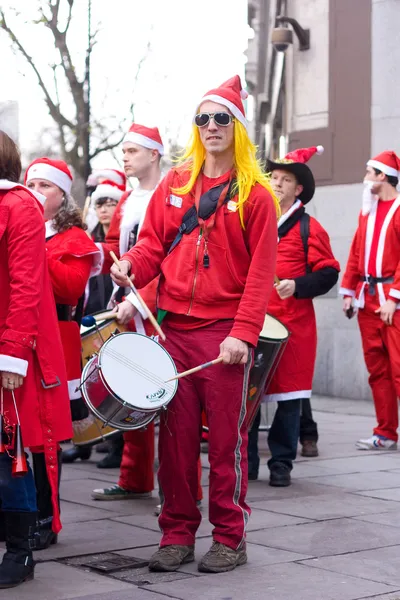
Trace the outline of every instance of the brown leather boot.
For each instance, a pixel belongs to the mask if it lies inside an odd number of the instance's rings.
[[[305,440],[302,444],[302,446],[301,455],[305,457],[317,457],[319,454],[318,449],[317,442],[313,440]]]

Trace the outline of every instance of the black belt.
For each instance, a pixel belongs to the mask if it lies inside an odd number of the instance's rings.
[[[368,275],[366,276],[361,277],[361,281],[368,283],[369,287],[368,291],[370,295],[375,295],[376,285],[379,283],[392,283],[394,282],[394,278],[393,276],[387,277],[375,277]]]
[[[57,313],[57,317],[59,321],[72,321],[73,312],[73,308],[71,305],[61,304],[57,303],[56,306]]]

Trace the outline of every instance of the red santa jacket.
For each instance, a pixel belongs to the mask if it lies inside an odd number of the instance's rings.
[[[266,400],[271,401],[278,401],[298,399],[311,397],[313,376],[316,357],[317,340],[316,321],[312,297],[292,297],[282,300],[274,288],[272,292],[267,312],[281,321],[291,333],[277,369],[267,390]],[[278,248],[276,274],[279,279],[297,279],[302,278],[306,272],[306,261],[303,243],[300,232],[300,222],[298,221],[287,234],[278,241]],[[308,243],[308,263],[312,274],[329,267],[339,272],[340,267],[332,252],[328,234],[316,219],[310,217],[310,223]],[[290,213],[286,213],[279,221],[279,226],[283,223]],[[301,208],[302,204],[298,200],[297,209]]]
[[[394,277],[394,283],[377,283],[377,289],[380,306],[385,303],[389,295],[400,302],[400,196],[398,196],[385,218],[380,234],[376,257],[376,277]],[[356,305],[360,308],[364,308],[364,296],[366,284],[362,279],[369,275],[368,268],[378,202],[374,201],[369,214],[364,215],[360,212],[358,227],[352,242],[347,265],[340,290],[341,294],[354,297]]]
[[[122,259],[130,260],[137,286],[142,287],[150,282],[161,272],[162,276],[159,291],[159,308],[172,312],[207,319],[235,319],[231,335],[253,345],[257,344],[272,287],[275,269],[277,229],[275,208],[272,197],[266,189],[258,184],[254,186],[244,207],[245,230],[243,230],[233,201],[219,209],[216,214],[215,224],[209,236],[208,244],[209,268],[204,266],[205,243],[198,227],[185,236],[169,255],[168,251],[181,225],[183,215],[194,203],[193,192],[178,199],[171,189],[181,187],[188,179],[190,173],[181,169],[171,169],[152,196],[138,242]]]
[[[100,257],[100,252],[94,243],[83,230],[77,227],[73,227],[62,233],[57,233],[47,224],[46,237],[46,246],[50,275],[56,303],[63,305],[76,306],[80,298],[84,293],[87,282],[91,273],[97,274]],[[67,370],[69,395],[71,400],[78,398],[82,395],[77,388],[80,382],[81,368],[81,342],[79,325],[74,321],[65,321],[59,320],[59,326],[64,352]]]
[[[72,434],[70,409],[67,390],[65,368],[52,289],[46,262],[43,211],[35,197],[26,189],[18,186],[7,192],[0,189],[0,368],[26,374],[23,385],[15,393],[21,425],[24,446],[43,446],[52,495],[54,515],[53,527],[56,532],[61,528],[57,497],[58,482],[57,461],[57,442],[71,438]],[[17,420],[10,392],[4,391],[4,414],[9,423],[15,424]]]

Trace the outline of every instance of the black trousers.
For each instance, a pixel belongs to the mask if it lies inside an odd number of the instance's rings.
[[[292,462],[296,457],[298,440],[302,443],[307,440],[318,442],[318,434],[317,425],[313,418],[310,399],[298,399],[278,402],[278,406],[268,436],[268,442],[271,453],[271,458],[268,463],[270,467],[275,463],[284,463],[290,468],[292,468]],[[248,435],[248,470],[250,474],[257,475],[258,473],[260,461],[258,450],[258,441],[259,429],[261,418],[261,411],[259,410],[256,415],[255,419]]]
[[[317,423],[314,421],[312,412],[311,403],[309,397],[301,400],[300,427],[300,442],[302,445],[305,440],[318,442],[318,432]]]

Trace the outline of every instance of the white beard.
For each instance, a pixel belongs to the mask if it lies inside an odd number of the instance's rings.
[[[378,195],[373,194],[371,190],[374,182],[368,181],[364,181],[364,187],[362,199],[362,215],[366,215],[370,213],[373,203],[378,200]]]

